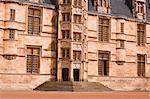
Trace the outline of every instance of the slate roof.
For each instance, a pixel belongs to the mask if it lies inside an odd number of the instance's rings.
[[[133,3],[132,5],[132,0],[110,0],[111,12],[110,14],[112,15],[119,16],[124,16],[130,18],[134,18],[132,10],[133,5],[132,7]],[[88,10],[90,11],[94,11],[94,7],[93,4],[94,6],[93,1],[95,0],[88,0]],[[150,20],[150,0],[147,0],[147,19]]]
[[[132,0],[112,0],[110,1],[111,7],[111,14],[114,15],[120,16],[124,16],[132,18],[133,17],[132,8]]]
[[[148,4],[147,2],[147,18],[150,22],[150,0],[147,0]]]
[[[58,0],[43,0],[44,3],[56,5],[57,1]]]
[[[42,3],[46,4],[50,4],[55,5],[57,4],[57,0],[42,0]],[[19,1],[26,2],[30,2],[30,0],[17,0]],[[31,0],[31,2],[32,2],[32,1]]]

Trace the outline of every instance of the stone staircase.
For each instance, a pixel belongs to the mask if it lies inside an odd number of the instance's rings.
[[[40,85],[33,90],[42,91],[59,91],[74,92],[102,92],[107,91],[111,91],[113,90],[97,82],[58,82],[46,81],[46,82]]]

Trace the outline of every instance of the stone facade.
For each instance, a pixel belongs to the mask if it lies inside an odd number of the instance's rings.
[[[132,17],[127,16],[128,12],[124,15],[124,13],[120,14],[116,14],[114,10],[114,5],[113,0],[106,0],[106,5],[104,2],[101,4],[100,0],[77,0],[78,2],[80,1],[81,5],[77,3],[73,0],[70,2],[67,0],[60,0],[55,4],[53,0],[51,0],[47,3],[43,0],[31,0],[27,1],[19,0],[0,0],[0,67],[0,89],[4,90],[8,89],[12,89],[31,90],[44,82],[48,80],[69,81],[80,81],[99,82],[110,88],[114,90],[150,90],[150,33],[149,35],[150,28],[150,24],[148,18],[148,10],[147,3],[150,3],[146,0],[116,0],[116,2],[120,2],[120,6],[122,4],[133,5],[135,9],[131,9]],[[27,73],[27,48],[31,46],[32,47],[40,47],[40,67],[38,73]],[[41,10],[40,35],[28,35],[28,8],[39,9]],[[109,35],[109,39],[108,42],[101,42],[99,39],[99,19],[101,17],[109,19],[109,27],[108,31]],[[109,52],[109,67],[107,75],[99,75],[99,51],[104,51]],[[145,46],[138,46],[137,43],[138,38],[137,35],[137,31],[138,29],[137,24],[145,24]],[[137,72],[138,68],[137,56],[138,54],[145,55],[145,68],[144,77],[139,76]],[[142,9],[143,14],[139,14],[137,5],[140,1],[145,6]],[[11,40],[9,38],[9,30],[15,30],[15,39]],[[10,9],[15,9],[15,20],[10,20]],[[80,40],[75,40],[75,34],[79,34]],[[69,31],[69,36],[63,34],[64,31]],[[120,49],[121,41],[123,41],[124,47]],[[57,45],[53,51],[53,43]],[[120,28],[123,23],[123,32]],[[80,55],[73,54],[78,51]],[[77,15],[77,20],[74,19]],[[78,19],[81,22],[76,22]],[[11,55],[12,59],[9,59]],[[78,60],[74,59],[77,57]],[[93,7],[89,5],[93,5]],[[68,56],[65,54],[69,54]]]

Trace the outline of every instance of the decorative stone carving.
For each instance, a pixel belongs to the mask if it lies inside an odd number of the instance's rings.
[[[76,14],[82,15],[83,13],[82,8],[73,8],[73,12]]]
[[[61,63],[63,68],[66,68],[70,67],[70,61],[66,60],[62,60],[62,62]]]
[[[61,25],[61,29],[70,29],[70,25],[71,27],[70,23],[66,22],[62,22]]]
[[[80,24],[74,24],[73,26],[74,32],[82,32],[83,28],[84,27]]]
[[[73,65],[73,69],[80,69],[81,65],[81,63],[74,63]]]
[[[61,8],[60,8],[62,12],[70,12],[71,9],[70,6],[61,6]]]
[[[81,52],[82,48],[82,45],[80,44],[73,44],[73,50],[80,50]]]
[[[61,43],[61,47],[64,47],[62,48],[66,47],[70,47],[70,42],[66,41],[62,41]]]

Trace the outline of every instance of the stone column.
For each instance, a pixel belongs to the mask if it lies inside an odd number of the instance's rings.
[[[70,67],[71,65],[70,70],[70,81],[74,81],[73,68],[73,62],[71,62]]]

